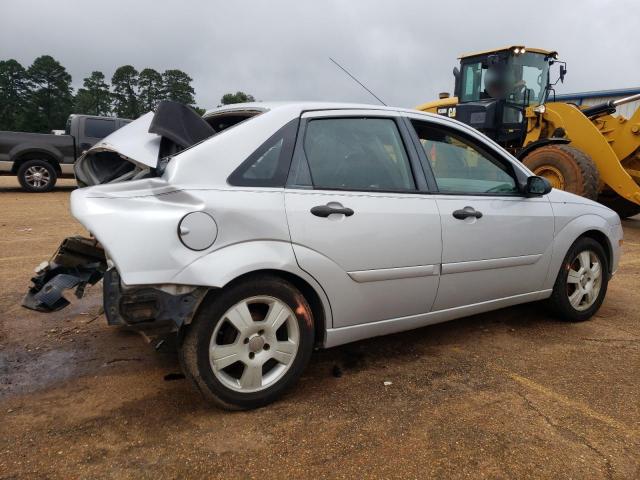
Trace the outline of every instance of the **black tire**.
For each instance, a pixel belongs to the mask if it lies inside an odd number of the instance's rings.
[[[542,176],[548,179],[554,188],[559,188],[595,201],[598,196],[600,177],[594,161],[585,153],[569,145],[562,144],[560,145],[548,145],[535,149],[524,157],[522,161],[534,174]]]
[[[17,174],[20,184],[24,190],[34,193],[39,193],[51,191],[54,187],[57,181],[57,174],[53,165],[45,160],[39,160],[38,159],[25,161],[19,168]],[[42,176],[34,179],[34,173]]]
[[[599,202],[615,211],[619,215],[622,220],[640,214],[640,205],[632,202],[622,197],[614,192],[603,192],[598,198]]]
[[[590,319],[599,309],[605,297],[608,285],[609,275],[609,269],[607,256],[604,249],[600,243],[593,239],[588,237],[581,237],[573,244],[566,255],[559,272],[554,286],[552,295],[549,300],[549,305],[561,320],[571,322],[580,322]],[[598,259],[601,270],[601,282],[599,291],[593,303],[587,308],[583,310],[576,309],[570,302],[569,297],[573,285],[568,282],[569,273],[572,268],[576,268],[574,262],[580,253],[585,252],[593,252]]]
[[[268,275],[258,275],[226,288],[220,292],[208,296],[198,310],[192,322],[184,331],[179,351],[181,364],[185,374],[193,381],[206,399],[223,408],[231,410],[241,410],[257,408],[273,402],[296,383],[310,359],[314,344],[314,321],[311,308],[301,293],[292,285],[279,277]],[[295,317],[299,330],[299,342],[297,350],[286,372],[272,385],[256,392],[240,392],[228,387],[216,376],[211,365],[209,354],[209,348],[212,336],[218,323],[227,321],[222,318],[228,310],[243,300],[259,296],[272,297],[288,305]],[[229,368],[239,365],[246,368],[240,361]],[[241,337],[237,337],[233,343],[241,341]],[[230,328],[223,324],[221,328]]]

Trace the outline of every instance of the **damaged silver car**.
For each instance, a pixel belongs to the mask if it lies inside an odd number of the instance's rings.
[[[315,347],[329,347],[531,301],[547,300],[563,320],[588,320],[599,308],[619,261],[622,230],[617,214],[602,205],[552,188],[491,140],[455,120],[406,109],[361,105],[314,103],[256,103],[224,107],[199,116],[191,108],[164,101],[154,114],[150,112],[96,144],[75,165],[79,187],[71,196],[71,212],[92,234],[91,238],[68,237],[50,262],[40,265],[23,305],[39,311],[55,311],[69,304],[62,292],[72,288],[80,298],[86,287],[102,280],[107,322],[159,333],[178,332],[182,368],[207,398],[228,409],[254,408],[273,401],[298,380]]]

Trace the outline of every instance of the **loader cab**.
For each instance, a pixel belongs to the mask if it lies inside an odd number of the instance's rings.
[[[513,46],[504,49],[465,55],[460,58],[460,69],[454,69],[455,83],[455,94],[458,100],[453,117],[481,131],[508,149],[515,150],[522,146],[527,130],[526,108],[545,103],[549,90],[549,68],[556,57],[555,52]]]

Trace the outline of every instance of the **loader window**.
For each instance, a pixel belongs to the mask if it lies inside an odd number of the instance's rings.
[[[462,73],[462,83],[461,102],[470,102],[480,100],[480,93],[484,88],[484,75],[487,69],[482,69],[482,62],[475,62],[463,66]]]
[[[543,104],[548,80],[549,63],[545,56],[539,53],[528,52],[520,55],[511,55],[492,65],[488,65],[486,59],[475,61],[466,61],[462,64],[460,101],[463,103],[477,101],[490,98],[505,99],[509,102],[519,105]]]
[[[413,125],[423,147],[429,163],[425,168],[433,172],[439,192],[455,194],[480,194],[509,195],[518,194],[518,190],[511,165],[488,152],[473,141],[448,129],[412,119]]]

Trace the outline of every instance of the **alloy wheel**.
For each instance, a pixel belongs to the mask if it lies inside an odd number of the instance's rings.
[[[35,165],[28,168],[25,172],[24,178],[26,183],[31,187],[39,189],[48,186],[51,181],[51,176],[49,172],[45,167]]]
[[[579,252],[570,264],[567,279],[567,293],[570,304],[576,311],[584,311],[591,307],[597,299],[602,285],[602,265],[596,253],[590,250],[584,250]]]
[[[300,331],[296,315],[288,305],[275,297],[267,296],[256,296],[241,301],[232,306],[223,316],[214,329],[209,345],[209,361],[215,377],[224,385],[233,390],[245,393],[261,391],[271,386],[280,380],[290,368],[296,357],[300,343]]]

